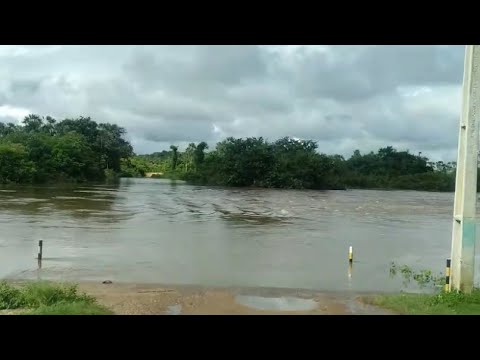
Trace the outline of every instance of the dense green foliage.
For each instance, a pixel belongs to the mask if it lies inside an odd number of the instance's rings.
[[[443,191],[453,191],[455,180],[455,163],[432,163],[425,157],[405,151],[399,151],[389,146],[363,155],[357,149],[348,160],[339,155],[329,155],[319,152],[315,141],[307,140],[297,140],[287,137],[271,142],[261,138],[238,139],[230,137],[216,144],[215,148],[209,150],[207,143],[190,144],[183,152],[173,144],[169,150],[146,155],[134,155],[132,146],[124,137],[126,130],[114,124],[97,123],[89,118],[67,119],[58,122],[50,117],[43,118],[37,115],[28,115],[21,125],[0,123],[0,183],[42,183],[54,181],[97,181],[116,176],[134,177],[143,176],[148,172],[160,173],[169,178],[186,180],[192,183],[225,186],[300,189],[323,189],[374,188]]]
[[[25,314],[29,315],[110,315],[115,314],[111,310],[97,303],[92,303],[84,301],[76,301],[72,302],[62,302],[56,303],[52,305],[43,305],[30,311]]]
[[[455,292],[443,292],[432,294],[419,294],[409,293],[369,296],[362,297],[363,302],[388,309],[398,314],[415,315],[480,315],[480,290],[475,288],[472,294],[466,294]]]
[[[172,146],[170,151],[135,156],[124,162],[122,168],[124,176],[143,176],[147,172],[162,172],[164,177],[186,180],[193,183],[226,186],[279,188],[314,189],[376,188],[439,191],[453,191],[455,184],[455,163],[430,162],[428,158],[405,151],[398,151],[390,146],[363,155],[357,149],[348,160],[339,155],[327,155],[318,152],[317,145],[314,141],[297,140],[286,137],[270,143],[262,138],[235,139],[230,137],[219,143],[210,152],[206,143],[191,144],[181,153],[176,146]]]
[[[95,181],[120,172],[122,159],[128,159],[133,153],[132,147],[124,138],[125,130],[114,124],[103,123],[99,124],[89,118],[67,119],[58,122],[50,117],[43,118],[37,115],[28,115],[23,121],[23,125],[8,124],[0,123],[0,183],[42,183],[52,181]]]
[[[388,294],[360,297],[363,302],[386,308],[400,314],[430,314],[434,315],[473,314],[480,315],[480,289],[476,288],[469,294],[454,291],[448,292],[444,290],[445,282],[445,277],[444,273],[440,273],[436,274],[430,270],[424,269],[417,271],[406,265],[400,266],[392,262],[390,270],[390,275],[392,278],[398,276],[402,278],[404,287],[417,284],[417,289],[429,290],[428,293],[413,293],[403,292],[400,294]]]
[[[113,312],[97,303],[96,299],[84,293],[79,293],[76,285],[64,285],[45,282],[38,282],[28,283],[22,286],[15,286],[6,282],[0,282],[0,310],[5,310],[20,309],[27,310],[26,314],[50,315],[79,315],[83,314],[92,315],[96,315],[110,314]]]

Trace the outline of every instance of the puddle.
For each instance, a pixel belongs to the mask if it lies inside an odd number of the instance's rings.
[[[178,305],[174,305],[168,306],[166,313],[168,315],[180,315],[181,313],[182,307],[179,303]]]
[[[309,299],[303,299],[291,297],[287,297],[271,298],[255,296],[248,296],[240,295],[236,297],[236,302],[242,305],[252,308],[260,310],[285,311],[310,311],[315,309],[318,307],[318,303],[316,301]]]

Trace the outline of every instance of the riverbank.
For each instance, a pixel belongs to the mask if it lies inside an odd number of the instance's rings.
[[[375,314],[389,314],[390,312],[359,302],[356,295],[341,293],[322,293],[305,290],[289,289],[255,288],[209,288],[194,286],[166,286],[162,285],[81,283],[79,288],[98,299],[99,303],[111,309],[117,314],[159,314],[214,315],[231,314],[236,315],[289,314],[322,315]]]
[[[77,285],[50,283],[52,282],[29,282],[21,284],[15,283],[10,283],[4,281],[0,283],[0,314],[14,315],[15,314],[38,315],[101,315],[114,314],[111,310],[98,303],[95,298],[88,294],[79,292]]]
[[[454,193],[456,189],[452,188],[440,190],[436,189],[389,187],[359,187],[343,185],[344,186],[333,186],[328,188],[310,189],[302,189],[274,187],[243,186],[243,187],[219,185],[198,182],[186,180],[177,177],[169,176],[129,176],[122,179],[159,179],[175,181],[181,181],[188,185],[227,189],[240,190],[281,190],[285,191],[296,190],[331,191],[350,191],[354,190],[377,191],[392,191],[390,192],[399,191],[397,192],[411,191],[435,193]]]
[[[329,293],[295,289],[261,288],[210,288],[195,286],[174,286],[147,284],[82,282],[76,285],[29,281],[18,281],[0,284],[0,315],[36,314],[41,315],[238,315],[392,315],[480,315],[480,290],[475,290],[471,296],[454,293],[426,294],[403,293],[399,294],[378,294],[372,295],[337,292]]]
[[[96,307],[100,314],[109,312],[120,315],[163,315],[167,314],[176,315],[271,315],[290,314],[317,315],[385,315],[393,313],[374,306],[360,302],[357,295],[342,293],[322,293],[305,290],[258,288],[208,288],[193,286],[171,286],[146,284],[104,283],[82,282],[78,284],[79,297],[84,293],[90,298],[94,298]],[[2,314],[17,314],[23,311],[15,310],[6,310]],[[31,282],[15,282],[15,286],[24,286]],[[57,314],[61,314],[61,308],[57,306]],[[66,313],[71,310],[65,306]]]
[[[394,313],[409,315],[480,315],[480,289],[475,289],[471,295],[462,294],[453,292],[449,293],[429,294],[409,294],[381,295],[362,297],[361,301],[368,304],[381,307],[396,312]]]

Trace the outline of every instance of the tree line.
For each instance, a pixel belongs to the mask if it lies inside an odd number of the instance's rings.
[[[50,116],[44,117],[32,114],[25,117],[21,124],[7,123],[0,123],[0,183],[42,183],[64,181],[101,181],[121,173],[121,165],[122,159],[127,159],[133,155],[133,148],[124,137],[126,133],[125,129],[115,124],[105,123],[98,123],[87,117],[82,117],[58,121]]]
[[[209,151],[206,142],[192,143],[182,152],[173,144],[169,150],[149,154],[133,156],[122,163],[122,176],[143,176],[147,172],[160,172],[167,178],[184,180],[196,184],[226,186],[296,189],[344,189],[348,188],[421,190],[432,191],[454,191],[456,163],[433,162],[421,154],[413,154],[408,151],[399,151],[389,145],[376,151],[363,154],[357,150],[347,159],[340,155],[329,155],[319,152],[317,143],[311,140],[299,140],[287,137],[270,142],[261,137],[257,138],[253,137],[242,139],[230,137],[216,144],[215,148]]]
[[[348,158],[338,155],[330,155],[319,152],[317,142],[310,140],[301,140],[285,137],[271,142],[261,137],[237,138],[230,137],[216,144],[211,150],[206,142],[192,143],[182,152],[174,144],[167,150],[150,154],[136,155],[131,145],[125,138],[126,130],[116,124],[95,122],[89,117],[69,118],[59,121],[49,116],[45,118],[34,114],[25,117],[21,124],[0,123],[0,183],[36,183],[72,181],[101,181],[109,178],[145,176],[146,172],[157,172],[168,178],[184,180],[194,184],[241,187],[253,187],[295,189],[334,189],[357,188],[401,189],[439,191],[454,191],[456,163],[432,162],[421,154],[413,154],[408,151],[399,151],[389,145],[377,151],[363,154],[358,149]]]

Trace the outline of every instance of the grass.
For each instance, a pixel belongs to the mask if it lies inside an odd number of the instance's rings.
[[[476,315],[480,314],[480,289],[475,289],[470,295],[454,292],[447,293],[443,292],[436,294],[410,294],[406,293],[395,295],[382,295],[370,297],[366,297],[362,299],[364,302],[385,308],[393,311],[399,314],[414,315]]]
[[[414,284],[421,289],[429,288],[431,293],[405,293],[389,295],[381,295],[365,297],[361,298],[363,302],[385,308],[393,311],[399,314],[418,315],[473,315],[480,314],[480,289],[476,288],[471,294],[465,294],[457,292],[444,292],[445,277],[442,273],[436,274],[429,270],[424,270],[416,271],[406,265],[400,266],[392,262],[390,269],[390,277],[400,276],[404,286]]]
[[[112,311],[98,304],[85,302],[86,301],[77,301],[73,302],[62,302],[51,305],[43,305],[31,311],[29,314],[36,315],[99,315],[110,315],[114,313]]]
[[[110,310],[97,303],[96,299],[84,293],[79,293],[76,285],[63,284],[56,284],[48,282],[36,282],[28,283],[23,286],[15,286],[6,282],[0,282],[0,310],[24,309],[23,314],[50,315],[100,315],[113,314]]]

